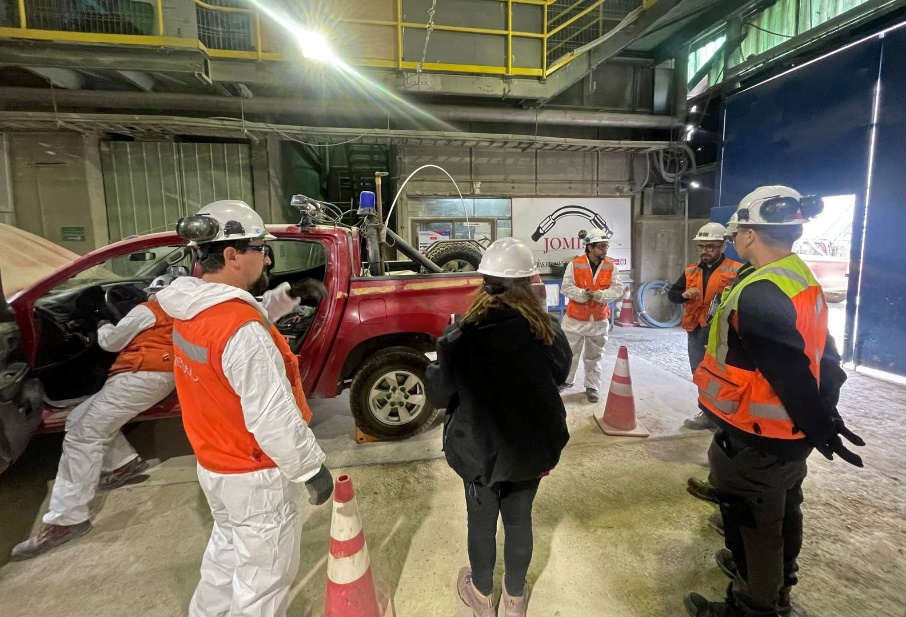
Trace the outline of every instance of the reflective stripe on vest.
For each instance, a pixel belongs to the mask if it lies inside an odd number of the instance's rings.
[[[154,325],[138,333],[119,354],[108,372],[108,377],[123,373],[144,371],[155,372],[173,372],[173,349],[172,336],[173,320],[160,306],[157,302],[145,302],[140,305],[146,307],[153,313],[155,320]]]
[[[591,266],[586,255],[582,255],[572,261],[574,280],[576,286],[593,292],[604,289],[609,289],[613,279],[614,262],[606,258],[601,263],[593,280]],[[570,318],[580,321],[603,321],[609,319],[610,313],[608,304],[595,302],[590,300],[584,303],[568,300],[566,313]]]
[[[708,322],[708,314],[713,298],[721,293],[733,280],[742,264],[732,260],[725,258],[720,265],[715,269],[708,278],[707,288],[703,290],[704,272],[698,263],[688,265],[685,271],[686,289],[696,288],[703,292],[698,296],[688,299],[683,304],[682,328],[690,332],[697,328],[706,326]]]
[[[749,284],[762,280],[770,280],[790,298],[797,312],[797,327],[802,337],[813,377],[820,383],[820,363],[827,337],[827,307],[821,288],[808,268],[796,254],[787,257],[755,271],[725,293],[711,326],[708,346],[705,358],[694,374],[694,381],[699,388],[699,402],[735,427],[746,432],[779,439],[800,439],[806,437],[795,426],[784,406],[760,371],[750,371],[727,364],[729,333],[742,290]]]

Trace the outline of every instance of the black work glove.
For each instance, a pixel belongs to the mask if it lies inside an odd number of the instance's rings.
[[[291,285],[288,295],[293,298],[299,298],[303,304],[314,306],[326,297],[327,291],[323,283],[314,279],[305,279],[301,281]]]
[[[318,472],[311,478],[304,483],[309,494],[309,503],[313,505],[321,505],[327,501],[332,496],[333,490],[333,478],[328,468],[322,464]]]
[[[833,454],[837,454],[841,459],[857,467],[864,467],[862,459],[859,455],[846,448],[841,439],[840,434],[844,437],[851,443],[860,447],[865,445],[865,441],[859,436],[848,429],[842,419],[838,415],[834,420],[834,426],[838,434],[829,439],[824,445],[816,447],[819,452],[829,460],[833,460]]]

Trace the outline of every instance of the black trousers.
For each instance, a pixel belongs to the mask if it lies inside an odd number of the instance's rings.
[[[482,594],[489,595],[493,592],[493,573],[496,561],[496,537],[498,516],[502,517],[504,530],[504,559],[505,571],[504,582],[507,592],[514,596],[523,596],[526,576],[533,552],[532,513],[533,502],[540,483],[540,479],[521,482],[505,482],[493,488],[476,486],[466,481],[465,485],[468,521],[468,551],[474,585]]]
[[[694,373],[698,366],[704,358],[706,351],[706,347],[708,343],[709,326],[699,327],[688,333],[687,348],[691,371]]]
[[[718,430],[709,449],[710,481],[721,500],[721,510],[724,522],[726,547],[733,553],[738,573],[731,590],[740,601],[758,610],[774,609],[788,602],[789,590],[796,581],[796,560],[801,549],[803,531],[801,506],[803,499],[801,485],[807,473],[806,461],[789,461],[760,451]]]

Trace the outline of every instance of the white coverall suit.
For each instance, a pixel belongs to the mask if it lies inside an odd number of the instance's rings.
[[[101,473],[115,470],[139,456],[119,430],[130,420],[162,400],[174,390],[174,377],[172,372],[141,371],[116,374],[107,380],[101,390],[73,409],[67,417],[63,451],[50,499],[49,510],[42,519],[44,523],[56,525],[73,525],[89,520],[88,504],[96,493]],[[105,324],[98,329],[98,345],[107,352],[120,352],[141,332],[155,325],[156,320],[152,311],[145,306],[137,305],[117,325]]]
[[[573,384],[580,358],[584,361],[585,376],[584,383],[586,388],[599,392],[602,380],[601,362],[610,327],[609,321],[596,321],[592,318],[588,321],[580,321],[564,315],[561,326],[569,342],[573,355],[570,371],[566,383]],[[585,290],[576,286],[572,261],[566,266],[560,292],[571,302],[585,303],[589,301]],[[607,303],[622,298],[624,294],[624,288],[618,270],[614,266],[610,288],[602,291],[602,302]],[[596,268],[592,273],[592,280],[596,280],[598,272]]]
[[[200,580],[189,606],[188,616],[277,617],[285,615],[289,601],[288,592],[298,570],[301,531],[306,513],[302,508],[303,483],[317,473],[326,458],[300,413],[286,374],[286,366],[269,333],[259,322],[249,322],[239,328],[226,345],[222,357],[222,370],[233,390],[240,398],[246,428],[252,433],[261,449],[276,463],[277,467],[244,473],[219,474],[197,466],[199,482],[209,504],[214,521],[211,536],[201,564]],[[260,304],[247,292],[231,286],[183,276],[156,295],[165,312],[179,320],[189,320],[208,308],[231,299],[241,299],[257,307],[272,323],[289,312],[300,300],[285,299],[285,288],[278,298],[267,294]]]

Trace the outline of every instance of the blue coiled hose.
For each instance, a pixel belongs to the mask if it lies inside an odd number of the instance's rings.
[[[682,305],[674,304],[669,304],[672,309],[672,315],[668,321],[659,321],[652,317],[646,309],[646,297],[650,294],[661,294],[665,295],[671,286],[670,282],[662,280],[653,280],[642,284],[636,292],[633,301],[633,307],[640,321],[645,325],[650,327],[667,328],[678,326],[681,322],[683,312]],[[668,302],[664,297],[665,302]]]

